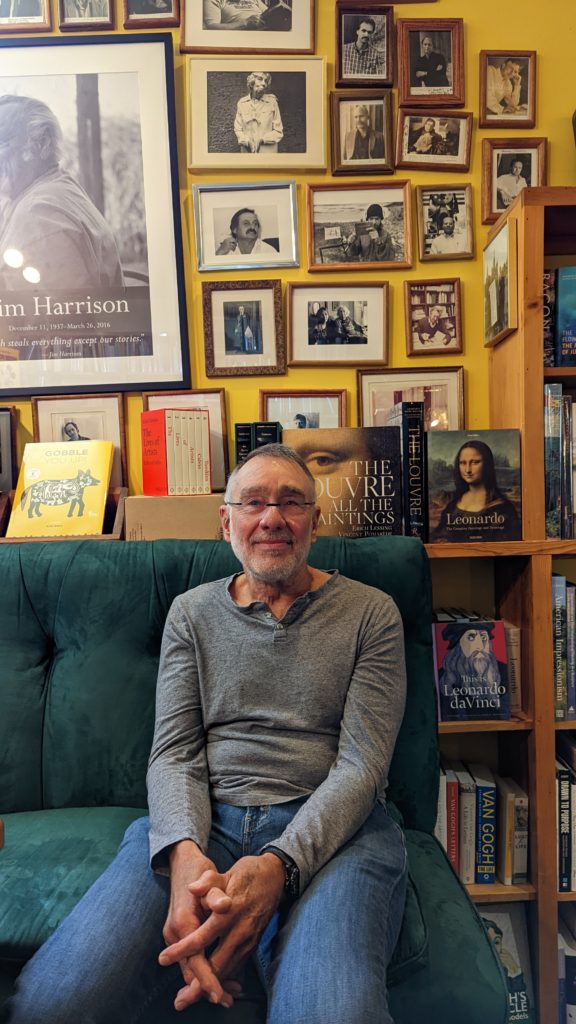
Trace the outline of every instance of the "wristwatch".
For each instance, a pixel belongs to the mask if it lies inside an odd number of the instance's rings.
[[[293,899],[299,895],[300,887],[300,872],[298,867],[294,860],[283,851],[272,845],[268,845],[261,853],[272,852],[282,861],[285,867],[284,892]]]

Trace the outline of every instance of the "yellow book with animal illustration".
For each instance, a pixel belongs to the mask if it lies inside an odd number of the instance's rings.
[[[114,451],[113,441],[86,440],[74,442],[27,443],[25,448],[6,537],[56,537],[96,535],[102,532],[106,500]]]

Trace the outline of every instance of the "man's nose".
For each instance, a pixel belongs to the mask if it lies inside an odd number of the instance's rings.
[[[267,526],[273,526],[279,523],[283,525],[285,524],[285,519],[276,503],[270,503],[265,506],[260,518],[260,523],[264,522]]]

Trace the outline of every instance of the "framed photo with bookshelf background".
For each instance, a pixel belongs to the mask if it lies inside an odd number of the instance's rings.
[[[400,401],[424,401],[425,430],[458,430],[464,428],[464,369],[460,366],[431,367],[424,370],[410,369],[357,369],[358,424],[362,426],[386,426],[392,408]]]
[[[405,301],[406,349],[408,356],[461,353],[463,349],[460,291],[460,278],[455,278],[429,280],[404,281]]]

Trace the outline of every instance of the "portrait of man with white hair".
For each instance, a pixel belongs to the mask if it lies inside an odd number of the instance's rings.
[[[268,91],[271,85],[272,77],[268,71],[250,72],[247,78],[248,94],[238,100],[234,125],[234,131],[242,153],[278,153],[278,145],[284,134],[282,120],[277,99],[273,93]]]

